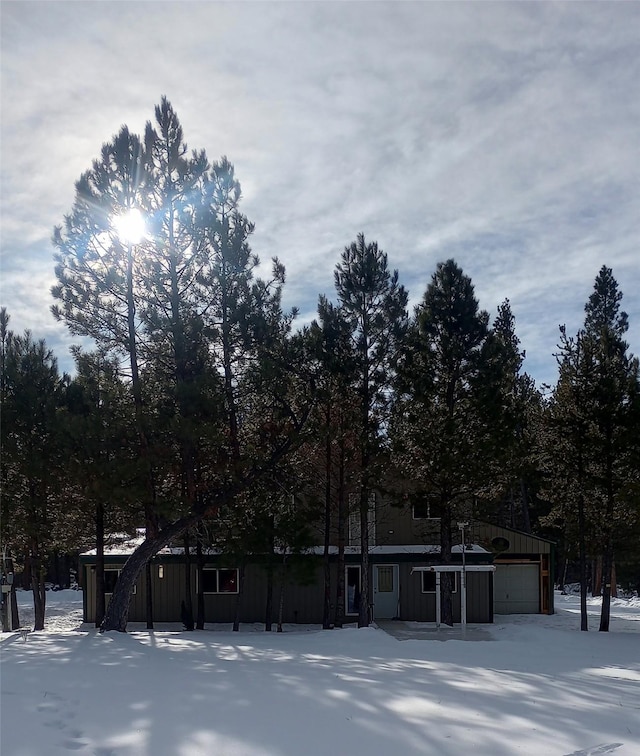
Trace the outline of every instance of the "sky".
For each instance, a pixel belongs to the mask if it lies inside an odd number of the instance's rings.
[[[368,241],[377,241],[409,292],[411,306],[419,302],[438,263],[453,257],[472,279],[480,306],[494,318],[498,304],[509,298],[526,358],[524,369],[540,383],[554,383],[560,323],[572,334],[582,325],[585,305],[602,264],[612,268],[631,322],[627,340],[633,353],[640,347],[640,3],[288,2],[22,2],[5,0],[1,3],[0,304],[8,308],[14,332],[29,329],[53,348],[64,371],[72,368],[68,347],[77,341],[50,313],[54,275],[52,230],[72,208],[76,182],[123,123],[139,134],[165,94],[179,114],[189,148],[205,149],[211,161],[227,155],[243,187],[242,211],[256,224],[251,246],[265,264],[276,254],[286,266],[285,305],[299,308],[299,326],[314,318],[319,294],[334,298],[333,272],[343,250],[362,231]]]

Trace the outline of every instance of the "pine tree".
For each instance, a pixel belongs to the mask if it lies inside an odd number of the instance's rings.
[[[520,343],[515,330],[515,321],[508,298],[499,305],[497,315],[484,343],[478,382],[479,398],[479,408],[488,431],[486,443],[491,452],[491,479],[485,488],[484,497],[488,497],[490,510],[495,510],[496,500],[507,501],[507,513],[502,515],[500,523],[531,533],[531,525],[529,509],[530,490],[536,476],[534,457],[534,440],[531,425],[532,415],[535,415],[540,404],[540,396],[532,379],[522,371],[525,355],[520,349]]]
[[[550,419],[553,431],[547,453],[551,474],[548,494],[556,505],[551,515],[563,523],[570,541],[577,532],[581,575],[582,630],[586,630],[586,560],[588,552],[602,557],[602,609],[599,630],[609,630],[612,571],[616,544],[638,525],[638,499],[633,487],[637,479],[638,418],[637,411],[640,388],[638,360],[630,356],[624,336],[628,328],[627,314],[619,310],[622,296],[611,270],[603,265],[596,279],[593,292],[586,305],[584,326],[573,339],[561,327],[561,347],[559,355],[559,378],[550,409]]]
[[[628,518],[634,509],[626,498],[627,485],[634,472],[631,462],[631,450],[638,442],[635,428],[631,424],[633,416],[631,409],[639,393],[638,360],[630,358],[624,335],[628,329],[628,315],[620,310],[622,294],[610,268],[603,266],[596,277],[594,290],[585,306],[584,338],[589,341],[594,360],[590,405],[593,414],[595,479],[593,483],[598,490],[603,503],[603,516],[601,522],[603,568],[602,573],[603,590],[600,631],[609,631],[610,616],[611,580],[617,530],[624,523],[629,524]]]
[[[479,310],[471,280],[452,259],[439,264],[412,321],[401,363],[393,421],[391,427],[396,460],[405,477],[413,482],[413,495],[428,502],[433,513],[440,517],[440,546],[442,563],[451,562],[453,518],[455,514],[468,515],[468,506],[478,490],[486,481],[487,457],[487,431],[480,407],[483,346],[487,338],[488,314]],[[453,621],[450,576],[444,572],[442,582],[442,622],[451,625]]]
[[[204,152],[188,153],[178,118],[165,97],[156,110],[156,125],[147,125],[144,143],[124,128],[78,183],[74,208],[54,237],[57,253],[55,297],[62,302],[53,311],[76,333],[93,337],[102,353],[124,356],[130,365],[132,391],[141,457],[144,463],[146,540],[132,555],[122,570],[101,629],[126,629],[130,593],[140,572],[158,550],[246,488],[289,451],[308,411],[301,405],[292,406],[283,398],[295,375],[284,376],[281,362],[292,316],[282,313],[279,292],[284,281],[284,268],[275,260],[273,283],[252,278],[257,261],[247,246],[252,227],[236,209],[241,191],[227,160],[210,167]],[[133,208],[146,216],[147,230],[137,241],[121,239],[121,222]],[[267,455],[258,441],[265,428],[259,412],[265,404],[278,404],[278,423],[271,423],[271,434],[278,439]],[[243,426],[236,420],[242,412]]]
[[[593,545],[593,512],[587,503],[591,501],[589,494],[588,475],[590,467],[589,448],[592,420],[588,401],[593,370],[593,356],[590,343],[580,331],[575,339],[566,335],[566,329],[562,327],[558,356],[559,376],[557,385],[546,409],[545,418],[546,432],[543,445],[544,467],[547,474],[546,495],[556,505],[547,518],[548,522],[558,521],[561,525],[565,541],[574,542],[577,538],[580,581],[581,609],[581,631],[588,631],[587,598],[587,544]]]
[[[358,624],[360,628],[370,623],[369,558],[369,517],[371,498],[376,480],[376,466],[381,448],[381,437],[387,418],[388,401],[395,367],[397,349],[407,325],[407,292],[398,282],[398,271],[390,272],[386,255],[375,242],[367,244],[363,234],[358,234],[357,241],[346,247],[335,271],[335,282],[339,308],[350,329],[354,367],[354,386],[359,407],[358,432],[360,478],[358,496],[361,548],[361,594]]]
[[[73,501],[76,519],[71,528],[76,532],[74,545],[94,543],[96,550],[96,593],[95,618],[96,628],[101,625],[105,612],[104,577],[104,558],[105,538],[111,532],[133,531],[136,524],[136,516],[142,509],[144,492],[138,483],[137,447],[135,425],[130,422],[128,388],[119,376],[117,361],[103,358],[99,353],[85,353],[75,350],[76,375],[67,387],[63,428],[67,478],[66,495],[68,501]],[[94,522],[93,540],[87,527],[87,522]],[[65,522],[68,539],[71,535],[68,518]]]
[[[15,553],[23,557],[33,593],[35,621],[34,630],[44,630],[46,599],[44,580],[46,560],[55,547],[54,522],[62,507],[61,491],[63,483],[60,416],[66,379],[59,375],[56,359],[44,340],[34,341],[29,330],[19,337],[5,330],[3,341],[2,408],[2,480],[3,486],[2,507],[3,539]]]
[[[310,427],[300,455],[306,462],[300,469],[302,492],[311,501],[317,501],[322,510],[323,567],[324,577],[323,628],[328,629],[334,625],[341,626],[343,622],[346,530],[348,514],[348,490],[350,479],[355,473],[353,425],[357,420],[353,378],[354,365],[350,328],[341,311],[324,296],[320,296],[318,306],[318,318],[304,334],[308,352],[307,361],[314,366],[315,407],[310,420]],[[337,541],[337,579],[332,587],[330,545]],[[332,588],[336,613],[332,617]]]

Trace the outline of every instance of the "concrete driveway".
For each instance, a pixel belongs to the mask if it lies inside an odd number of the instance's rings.
[[[451,640],[474,641],[490,641],[494,640],[491,633],[484,626],[476,624],[467,625],[465,630],[458,624],[452,628],[441,624],[439,630],[434,623],[406,622],[398,620],[376,620],[374,624],[399,641],[416,640],[444,641]]]

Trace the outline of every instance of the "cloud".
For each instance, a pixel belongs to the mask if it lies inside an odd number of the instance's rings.
[[[179,113],[190,147],[205,147],[211,159],[228,154],[244,187],[244,211],[256,224],[253,246],[264,261],[277,254],[288,268],[285,302],[313,314],[319,293],[333,294],[333,270],[343,248],[361,232],[380,243],[416,302],[420,298],[438,261],[454,256],[474,281],[481,306],[492,311],[507,296],[512,302],[529,369],[538,380],[553,381],[558,323],[577,329],[596,274],[602,263],[614,268],[631,321],[629,341],[640,352],[638,237],[640,140],[639,56],[640,8],[637,4],[256,3],[3,3],[2,8],[2,299],[21,324],[42,327],[48,316],[47,286],[52,274],[51,230],[71,208],[75,181],[123,122],[140,131],[162,94],[167,94]]]

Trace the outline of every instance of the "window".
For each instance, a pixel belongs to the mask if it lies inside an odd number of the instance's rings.
[[[361,589],[361,568],[358,564],[357,566],[347,566],[345,570],[346,596],[346,615],[355,615],[359,614]]]
[[[105,594],[113,594],[117,580],[121,571],[120,569],[104,569],[104,588]],[[136,595],[136,585],[134,585],[132,591],[132,595]]]
[[[394,588],[393,584],[394,566],[378,565],[377,568],[377,588],[378,592],[383,593],[393,592]]]
[[[355,494],[351,494],[349,497],[350,512],[348,520],[348,545],[353,546],[359,546],[361,543],[361,535],[359,501],[359,497]],[[375,545],[376,515],[376,496],[375,492],[371,492],[369,498],[369,507],[368,516],[369,546]]]
[[[213,594],[234,594],[238,593],[238,570],[235,568],[204,568],[202,572],[202,592]]]
[[[440,507],[439,503],[433,502],[426,500],[417,501],[412,504],[412,513],[413,519],[440,519]]]
[[[422,577],[422,593],[435,593],[436,589],[436,572],[425,571],[421,573]],[[456,593],[458,589],[458,572],[449,573],[453,578],[453,588],[452,592]],[[440,573],[441,577],[441,581],[445,573]]]

